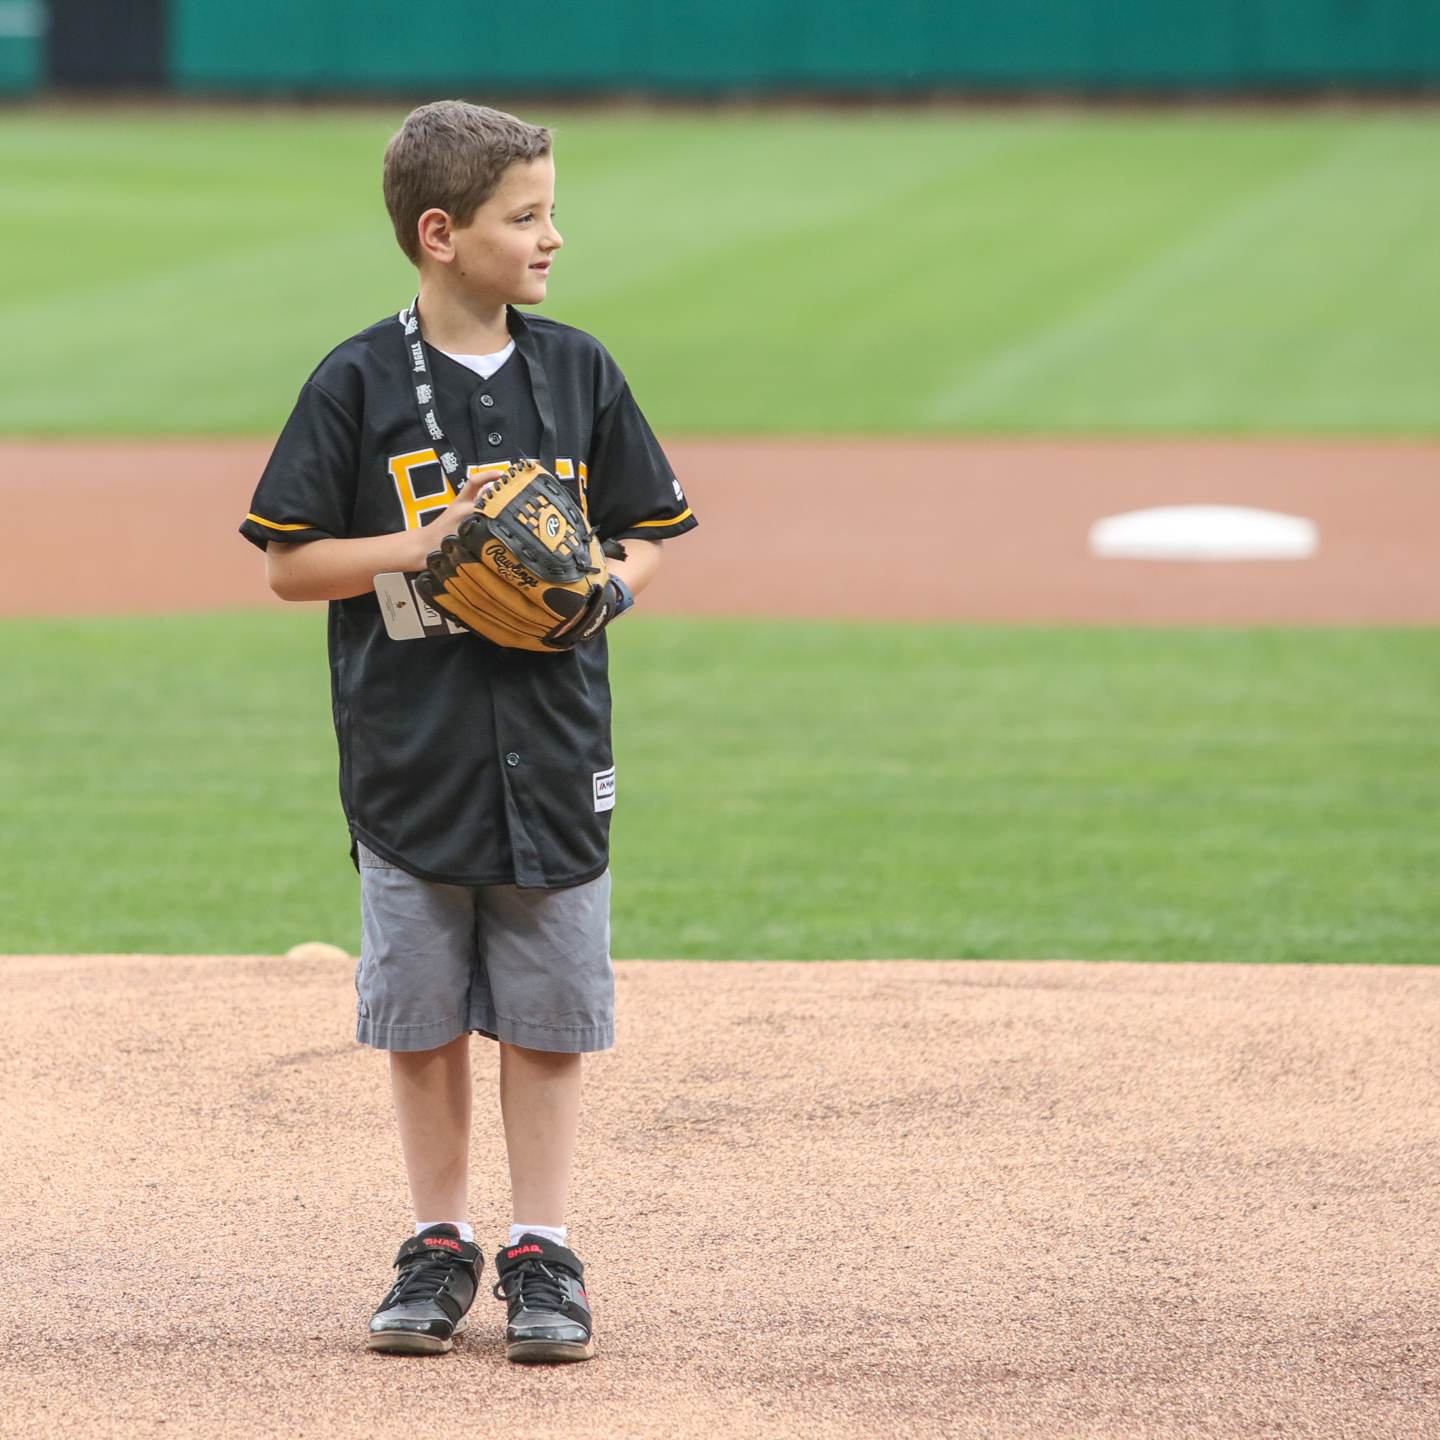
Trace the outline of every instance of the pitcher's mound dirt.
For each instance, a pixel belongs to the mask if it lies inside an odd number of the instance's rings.
[[[410,1218],[381,1054],[354,1045],[349,964],[275,959],[95,957],[0,959],[3,1126],[0,1130],[0,1430],[7,1435],[683,1437],[1145,1437],[1420,1437],[1440,1428],[1437,1174],[1440,1170],[1440,973],[1427,969],[960,962],[619,963],[619,1044],[590,1060],[570,1222],[596,1307],[598,1359],[558,1370],[507,1365],[498,1340],[503,1308],[482,1289],[472,1329],[445,1358],[410,1359],[366,1353],[362,1335]],[[473,1217],[490,1256],[509,1217],[492,1043],[477,1038]]]

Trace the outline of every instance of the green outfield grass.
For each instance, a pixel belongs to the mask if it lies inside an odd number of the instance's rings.
[[[1420,113],[770,113],[594,114],[536,109],[528,117],[557,124],[560,222],[567,237],[546,312],[596,332],[617,355],[660,432],[1188,431],[1434,434],[1440,431],[1440,115]],[[9,112],[0,119],[0,214],[8,262],[0,273],[0,325],[11,338],[0,388],[0,433],[275,433],[304,377],[330,346],[410,299],[413,274],[393,244],[379,196],[380,150],[404,111],[352,114],[301,111]]]
[[[963,957],[1424,963],[1440,960],[1440,731],[1440,631],[1154,631],[811,625],[634,618],[615,632],[617,763],[615,953],[620,957]],[[0,623],[0,662],[7,677],[0,868],[0,951],[278,952],[307,937],[356,946],[356,882],[338,809],[321,614],[311,609],[156,619]]]

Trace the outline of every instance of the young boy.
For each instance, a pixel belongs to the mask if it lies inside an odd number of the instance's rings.
[[[471,1030],[497,1041],[514,1224],[496,1256],[495,1297],[507,1300],[506,1353],[514,1361],[582,1360],[596,1353],[581,1260],[566,1243],[565,1206],[578,1123],[582,1054],[614,1045],[614,984],[610,958],[608,836],[615,791],[605,633],[552,655],[499,647],[468,631],[399,642],[388,637],[372,582],[378,572],[415,572],[472,511],[485,480],[519,458],[534,458],[574,492],[606,546],[623,601],[644,591],[660,564],[660,542],[696,526],[678,481],[612,357],[589,334],[512,308],[542,303],[561,236],[556,229],[550,131],[492,109],[446,100],[412,111],[385,151],[383,192],[399,243],[419,271],[418,303],[344,341],[311,374],[267,465],[240,533],[265,550],[270,587],[285,600],[329,600],[329,652],[342,800],[361,883],[362,947],[356,973],[358,1041],[388,1051],[393,1097],[416,1223],[395,1260],[398,1277],[369,1322],[368,1348],[399,1353],[448,1352],[477,1291],[484,1261],[467,1218]]]

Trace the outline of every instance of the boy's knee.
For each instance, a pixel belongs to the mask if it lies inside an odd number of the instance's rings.
[[[462,1051],[468,1048],[469,1034],[465,1033],[442,1045],[424,1049],[410,1050],[391,1049],[388,1051],[392,1064],[407,1065],[423,1065],[453,1052]]]
[[[549,1063],[558,1068],[580,1061],[582,1057],[580,1052],[547,1050],[521,1046],[502,1040],[498,1042],[502,1052],[513,1051],[528,1063],[535,1064]]]

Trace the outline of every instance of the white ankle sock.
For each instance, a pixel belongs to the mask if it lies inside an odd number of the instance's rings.
[[[460,1220],[442,1220],[416,1222],[414,1234],[419,1235],[424,1229],[437,1224],[450,1224],[455,1226],[459,1231],[461,1239],[469,1243],[474,1243],[475,1235],[472,1225],[468,1222]]]
[[[524,1233],[532,1233],[551,1240],[560,1245],[565,1245],[568,1229],[564,1226],[551,1226],[531,1224],[511,1224],[507,1244],[515,1245]]]

